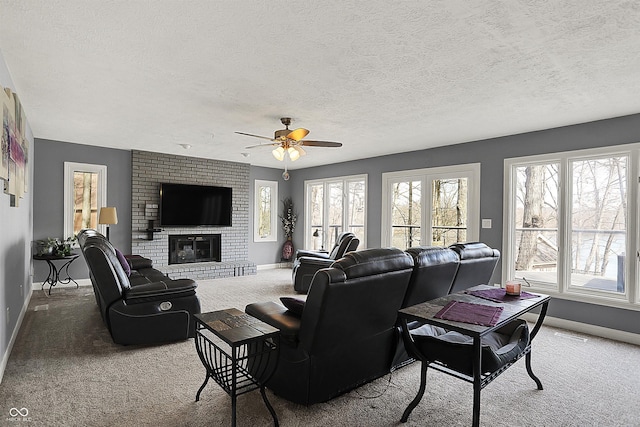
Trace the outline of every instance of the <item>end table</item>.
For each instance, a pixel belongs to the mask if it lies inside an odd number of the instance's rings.
[[[68,255],[34,255],[32,259],[46,261],[49,267],[49,272],[47,277],[42,286],[44,289],[45,284],[49,284],[49,296],[51,293],[51,289],[59,283],[63,284],[67,284],[71,282],[75,283],[78,289],[78,283],[69,275],[69,267],[73,261],[81,255],[74,253]],[[63,279],[60,279],[60,272],[64,270],[67,277]],[[55,261],[65,261],[58,268],[54,262]]]
[[[210,378],[213,378],[232,399],[232,426],[236,427],[236,400],[237,396],[259,388],[264,402],[273,418],[275,427],[279,425],[276,413],[267,398],[264,385],[275,371],[278,358],[279,344],[279,330],[235,308],[194,315],[196,325],[195,348],[206,370],[206,377],[196,395],[196,401],[199,401],[200,395]]]

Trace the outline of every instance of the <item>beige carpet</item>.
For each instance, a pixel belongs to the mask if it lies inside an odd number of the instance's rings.
[[[205,371],[196,355],[193,340],[153,347],[124,347],[113,344],[102,322],[90,287],[54,289],[50,297],[44,292],[35,290],[0,386],[0,425],[67,426],[230,426],[230,398],[211,380],[204,390],[198,403],[194,396],[204,378]],[[490,426],[640,426],[640,349],[636,346],[544,327],[533,344],[533,368],[546,389],[540,392],[526,373],[523,359],[482,391],[481,425]],[[419,383],[419,365],[415,363],[328,402],[307,407],[294,404],[267,392],[282,426],[398,426],[401,414],[416,393]],[[291,293],[290,270],[263,270],[256,276],[201,281],[198,290],[205,312],[234,306],[241,309],[249,302],[272,300]],[[466,426],[471,424],[472,385],[441,373],[429,370],[427,393],[405,426]],[[238,397],[238,426],[255,426],[273,425],[258,391]],[[26,420],[15,413],[23,408],[29,410]]]

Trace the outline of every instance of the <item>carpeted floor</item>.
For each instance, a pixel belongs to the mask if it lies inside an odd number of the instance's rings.
[[[8,363],[0,389],[0,425],[55,426],[230,426],[230,398],[211,380],[204,390],[198,403],[195,395],[206,374],[195,351],[193,340],[158,346],[126,347],[113,344],[99,314],[91,287],[53,289],[51,297],[42,291],[35,291]],[[533,344],[533,369],[546,388],[539,392],[520,361],[482,391],[481,424],[489,426],[640,426],[640,374],[640,347],[547,327],[543,327]],[[420,366],[415,363],[326,403],[303,407],[267,392],[282,426],[398,426],[401,414],[418,390]],[[292,293],[290,270],[262,270],[255,276],[200,281],[198,291],[205,312],[234,306],[241,309],[249,302],[273,300]],[[465,426],[471,424],[472,388],[469,384],[435,371],[429,371],[426,395],[411,416],[406,426]],[[256,390],[238,397],[238,426],[269,426],[273,422]],[[16,415],[16,409],[28,409],[27,418]]]

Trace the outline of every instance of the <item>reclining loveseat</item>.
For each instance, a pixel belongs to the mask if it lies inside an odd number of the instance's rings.
[[[157,343],[184,340],[195,335],[195,325],[192,319],[192,314],[200,313],[200,303],[195,291],[197,286],[195,281],[188,279],[173,280],[159,271],[153,268],[151,260],[141,257],[126,257],[119,253],[103,235],[94,230],[86,229],[78,233],[78,241],[85,260],[88,266],[97,304],[103,320],[109,331],[114,342],[122,345]]]

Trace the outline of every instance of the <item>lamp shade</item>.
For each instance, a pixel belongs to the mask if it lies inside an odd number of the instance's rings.
[[[109,225],[118,223],[116,207],[101,207],[99,215],[99,221],[98,219],[99,224],[105,224]]]
[[[280,161],[284,161],[285,151],[281,146],[273,150],[272,153],[275,158]]]
[[[300,153],[293,147],[289,147],[287,150],[288,153],[291,160],[291,161],[295,161],[300,157]]]

